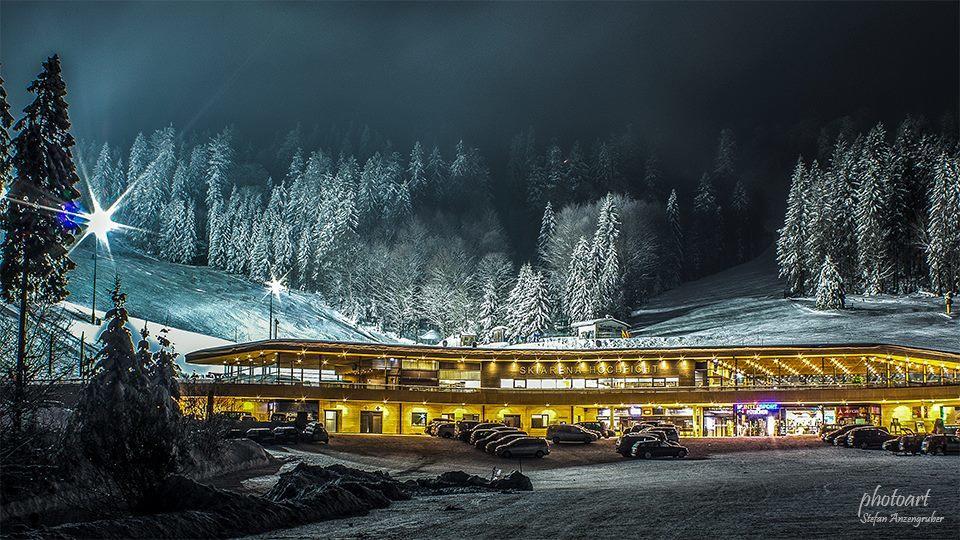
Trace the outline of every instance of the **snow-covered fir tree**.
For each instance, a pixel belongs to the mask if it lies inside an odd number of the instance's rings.
[[[9,131],[13,125],[14,119],[9,111],[10,107],[8,102],[3,80],[0,76],[0,194],[5,194],[7,186],[12,179],[13,174],[12,147]],[[6,203],[0,202],[0,208]]]
[[[931,286],[937,294],[960,290],[960,220],[960,164],[957,159],[943,154],[938,158],[934,168],[934,179],[930,191],[929,211],[927,232],[928,240],[926,252],[926,258],[929,269]]]
[[[570,260],[570,267],[566,277],[565,290],[565,303],[569,320],[575,322],[592,319],[594,315],[594,307],[596,300],[596,286],[589,244],[585,238],[581,237],[577,243]]]
[[[538,333],[542,334],[551,328],[552,322],[550,318],[551,310],[549,303],[549,295],[546,281],[541,273],[533,270],[531,264],[527,263],[521,267],[515,287],[511,292],[508,299],[508,308],[507,323],[511,336],[520,339],[526,339]]]
[[[228,232],[225,218],[224,191],[230,186],[229,171],[233,160],[232,139],[232,130],[226,129],[213,137],[206,150],[207,158],[206,178],[207,182],[206,204],[208,220],[208,265],[224,269],[226,262],[226,256]]]
[[[684,238],[680,215],[678,198],[676,190],[672,189],[667,200],[666,211],[666,217],[669,230],[666,245],[666,265],[668,270],[666,276],[668,285],[678,285],[685,271],[684,264]]]
[[[689,247],[687,251],[688,268],[695,278],[714,271],[717,267],[719,256],[721,222],[720,215],[720,208],[711,178],[708,174],[704,173],[701,177],[695,197],[688,237]]]
[[[729,240],[730,246],[733,250],[734,262],[739,263],[745,262],[750,254],[748,243],[748,232],[750,212],[750,200],[745,186],[742,180],[736,180],[730,200],[731,213],[730,218],[730,231],[732,236]]]
[[[824,259],[820,269],[816,291],[816,309],[821,310],[835,310],[844,309],[845,305],[845,293],[843,280],[836,267],[828,254]]]
[[[780,277],[786,279],[786,292],[791,295],[804,295],[807,278],[805,270],[804,244],[806,200],[808,193],[809,178],[801,158],[795,166],[791,180],[784,225],[779,231],[779,237],[777,243],[777,258],[780,269]]]
[[[878,125],[870,131],[865,141],[861,157],[861,173],[858,190],[858,204],[856,208],[856,227],[860,272],[864,293],[869,295],[878,294],[883,291],[884,279],[888,276],[890,259],[886,251],[887,223],[886,214],[889,210],[889,194],[886,188],[886,178],[889,156],[885,141],[885,133],[882,125]]]
[[[606,315],[617,315],[622,309],[622,277],[618,253],[615,245],[611,243],[608,247],[597,277],[597,312]]]
[[[538,239],[538,260],[542,262],[545,258],[550,240],[556,225],[556,219],[551,202],[547,201],[541,221],[541,224]]]
[[[88,180],[88,187],[97,199],[103,201],[109,201],[114,199],[116,195],[113,191],[113,187],[114,173],[113,169],[115,161],[108,143],[104,143],[101,147],[99,154],[93,169],[93,174]]]

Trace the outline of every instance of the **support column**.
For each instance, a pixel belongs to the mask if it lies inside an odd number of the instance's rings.
[[[398,434],[403,434],[404,415],[403,414],[403,403],[399,401],[398,406],[398,414],[399,416],[398,421],[398,425],[397,429]]]

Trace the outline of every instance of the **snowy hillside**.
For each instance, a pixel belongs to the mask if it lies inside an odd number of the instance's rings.
[[[960,319],[945,317],[942,298],[921,294],[899,297],[884,295],[866,297],[853,294],[847,297],[847,309],[841,312],[821,312],[813,309],[814,299],[783,299],[783,284],[778,279],[773,250],[771,249],[755,260],[680,287],[654,298],[632,314],[633,335],[637,339],[623,340],[642,346],[714,345],[867,342],[882,342],[960,350]]]
[[[127,306],[132,317],[180,329],[184,343],[176,342],[177,349],[182,352],[230,341],[258,340],[267,338],[269,300],[265,288],[246,280],[204,267],[186,266],[153,259],[124,248],[120,243],[112,242],[113,260],[108,260],[101,251],[98,274],[97,295],[98,312],[109,307],[111,289],[115,272],[119,273],[128,297]],[[275,303],[275,313],[280,322],[279,337],[292,336],[310,339],[326,339],[352,341],[392,341],[383,335],[359,328],[336,312],[323,306],[315,295],[288,290]],[[92,288],[92,243],[87,241],[71,255],[78,267],[70,275],[70,303],[89,313]]]

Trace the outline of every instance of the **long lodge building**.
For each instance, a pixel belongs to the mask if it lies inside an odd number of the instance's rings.
[[[684,436],[772,436],[816,433],[822,424],[873,423],[897,430],[930,431],[938,418],[947,424],[957,423],[960,406],[960,353],[884,344],[762,346],[646,349],[580,349],[452,347],[278,339],[204,349],[187,354],[187,363],[221,368],[222,374],[183,384],[183,399],[212,401],[216,410],[245,411],[264,421],[280,416],[324,422],[330,432],[417,434],[434,418],[501,421],[541,436],[548,424],[600,420],[617,429],[640,420],[667,420],[678,426]]]

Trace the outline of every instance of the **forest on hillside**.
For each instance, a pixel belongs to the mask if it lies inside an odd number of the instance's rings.
[[[266,147],[253,147],[231,127],[210,135],[177,131],[172,125],[135,138],[130,148],[85,142],[78,145],[79,169],[95,197],[107,202],[123,196],[118,220],[141,230],[127,234],[129,243],[141,251],[172,262],[213,267],[260,282],[281,277],[288,286],[318,294],[322,301],[360,323],[410,338],[432,327],[444,335],[470,330],[483,336],[494,326],[505,325],[514,339],[565,331],[571,322],[603,316],[623,317],[654,294],[753,258],[775,238],[767,218],[771,211],[761,178],[742,172],[763,159],[741,155],[733,130],[721,130],[711,156],[712,166],[695,182],[664,171],[656,152],[630,127],[587,145],[575,141],[563,147],[554,140],[542,144],[531,128],[514,135],[502,167],[492,169],[482,151],[462,140],[448,147],[418,142],[403,151],[366,125],[306,132],[298,126]],[[853,121],[847,118],[821,127],[815,145],[817,163],[798,167],[807,183],[795,181],[778,252],[791,286],[790,293],[803,294],[819,272],[823,254],[812,247],[812,238],[833,247],[825,235],[808,235],[815,225],[794,223],[798,194],[825,183],[816,179],[843,156],[858,163],[884,134],[856,138]],[[901,241],[909,247],[886,249],[912,261],[909,271],[883,279],[906,285],[928,275],[926,253],[913,233],[927,225],[926,187],[913,186],[914,171],[904,175],[913,222],[886,232],[888,242]],[[885,171],[918,169],[919,158],[893,159],[909,144],[911,156],[948,151],[955,140],[910,118],[899,130],[897,140],[884,149]],[[832,254],[851,285],[862,264],[850,249]],[[845,177],[851,194],[861,182],[853,171]],[[823,198],[811,191],[802,197],[806,208]]]

